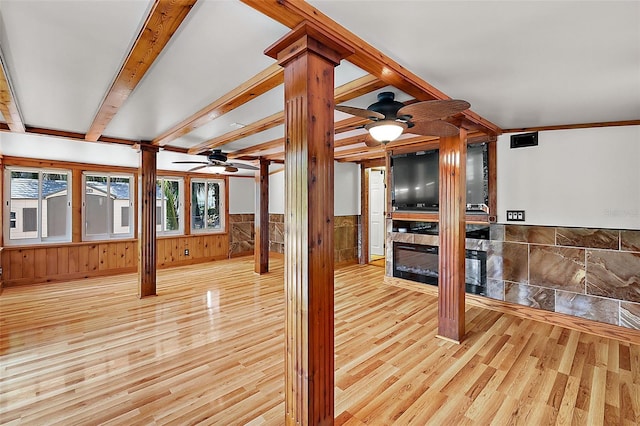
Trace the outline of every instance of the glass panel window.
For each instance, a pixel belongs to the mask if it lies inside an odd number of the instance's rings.
[[[196,232],[222,232],[225,230],[224,217],[225,210],[224,201],[224,180],[210,179],[212,180],[193,180],[191,186],[191,222],[192,230]]]
[[[156,230],[158,235],[183,234],[182,214],[183,204],[183,180],[180,178],[166,178],[160,177],[156,183]]]
[[[83,207],[83,239],[90,240],[120,238],[133,237],[132,216],[132,201],[131,196],[132,192],[133,176],[129,175],[117,175],[85,173],[83,177],[84,194]]]
[[[53,241],[71,241],[71,193],[70,189],[71,172],[67,170],[61,171],[50,171],[6,168],[5,180],[8,184],[8,189],[6,194],[8,213],[4,218],[5,227],[8,237],[7,244],[26,244]]]

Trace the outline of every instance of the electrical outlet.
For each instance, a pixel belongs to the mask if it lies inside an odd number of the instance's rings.
[[[507,210],[506,214],[507,220],[508,221],[525,221],[525,211],[523,210]]]
[[[189,249],[185,249],[184,251],[184,255],[187,256],[189,255]]]

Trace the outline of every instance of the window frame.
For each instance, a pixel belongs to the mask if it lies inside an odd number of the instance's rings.
[[[185,231],[184,227],[185,217],[185,208],[184,203],[185,195],[184,191],[185,183],[183,177],[175,176],[166,176],[157,176],[156,182],[173,181],[178,182],[178,230],[164,230],[166,223],[166,211],[164,202],[161,203],[161,222],[160,224],[163,230],[156,230],[156,237],[169,236],[184,235]],[[160,200],[164,201],[164,191],[163,196]],[[156,217],[156,227],[158,220]],[[156,197],[156,203],[158,200]]]
[[[81,218],[82,236],[82,241],[103,241],[129,239],[135,238],[136,232],[134,219],[135,203],[135,175],[131,173],[122,173],[118,172],[114,173],[95,171],[83,171],[81,180],[82,200]],[[119,233],[113,232],[113,228],[104,233],[98,234],[87,234],[87,212],[86,214],[87,202],[86,179],[88,176],[95,177],[103,177],[107,178],[108,188],[110,188],[112,178],[129,178],[129,233]],[[114,217],[115,207],[107,203],[107,223],[114,224],[115,216]],[[125,206],[118,206],[120,208]]]
[[[3,175],[4,183],[3,228],[5,246],[12,246],[65,243],[72,241],[72,216],[73,174],[71,169],[53,168],[41,168],[14,166],[6,166]],[[11,175],[13,172],[38,173],[38,194],[36,212],[36,237],[13,239],[11,237],[11,230],[16,228],[19,220],[17,212],[11,210],[11,195],[12,179]],[[42,193],[43,174],[55,174],[66,175],[66,182],[65,231],[64,235],[54,236],[42,236],[43,228],[42,206],[43,202]],[[16,225],[11,228],[11,224]]]
[[[189,185],[190,197],[190,206],[189,210],[190,224],[190,230],[192,234],[223,234],[227,232],[226,227],[226,185],[224,179],[214,178],[192,178]],[[218,184],[220,189],[219,194],[218,207],[219,213],[220,227],[219,229],[203,227],[205,228],[194,228],[194,219],[193,210],[194,206],[193,187],[195,183],[204,183],[206,188],[209,183]],[[207,209],[207,200],[208,198],[205,193],[205,213]]]

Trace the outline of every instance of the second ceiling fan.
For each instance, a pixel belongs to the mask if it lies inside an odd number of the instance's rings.
[[[453,99],[416,102],[409,105],[396,101],[394,92],[383,92],[378,94],[377,101],[365,109],[355,107],[339,105],[335,107],[339,111],[371,120],[371,122],[363,127],[368,130],[371,136],[364,142],[369,146],[377,146],[381,143],[385,144],[396,139],[405,131],[419,135],[444,137],[458,135],[459,127],[442,120],[459,113],[469,108],[470,104],[466,101]]]

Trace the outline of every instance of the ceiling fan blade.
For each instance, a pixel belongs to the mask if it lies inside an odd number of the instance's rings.
[[[470,105],[467,101],[461,100],[452,100],[438,100],[419,102],[405,106],[399,109],[397,113],[398,118],[404,115],[409,115],[412,117],[411,122],[430,121],[437,120],[451,116],[468,109]]]
[[[342,112],[356,116],[369,119],[384,119],[385,117],[383,114],[373,111],[365,109],[354,107],[347,106],[343,106],[337,105],[335,109]]]
[[[238,168],[236,167],[230,166],[226,166],[225,169],[225,171],[230,173],[234,173],[238,171]]]
[[[202,161],[174,161],[173,164],[203,164],[207,165],[211,163],[203,161]]]
[[[207,164],[208,165],[203,165],[195,167],[187,171],[190,172],[191,172],[205,168],[209,165]]]
[[[238,169],[253,170],[258,170],[258,168],[252,165],[242,163],[238,163],[230,162],[231,163],[226,163],[226,166],[231,167]]]
[[[418,122],[412,127],[406,130],[407,132],[419,135],[430,136],[440,136],[438,137],[454,136],[459,133],[459,128],[452,124],[445,121],[437,120],[436,121]]]

